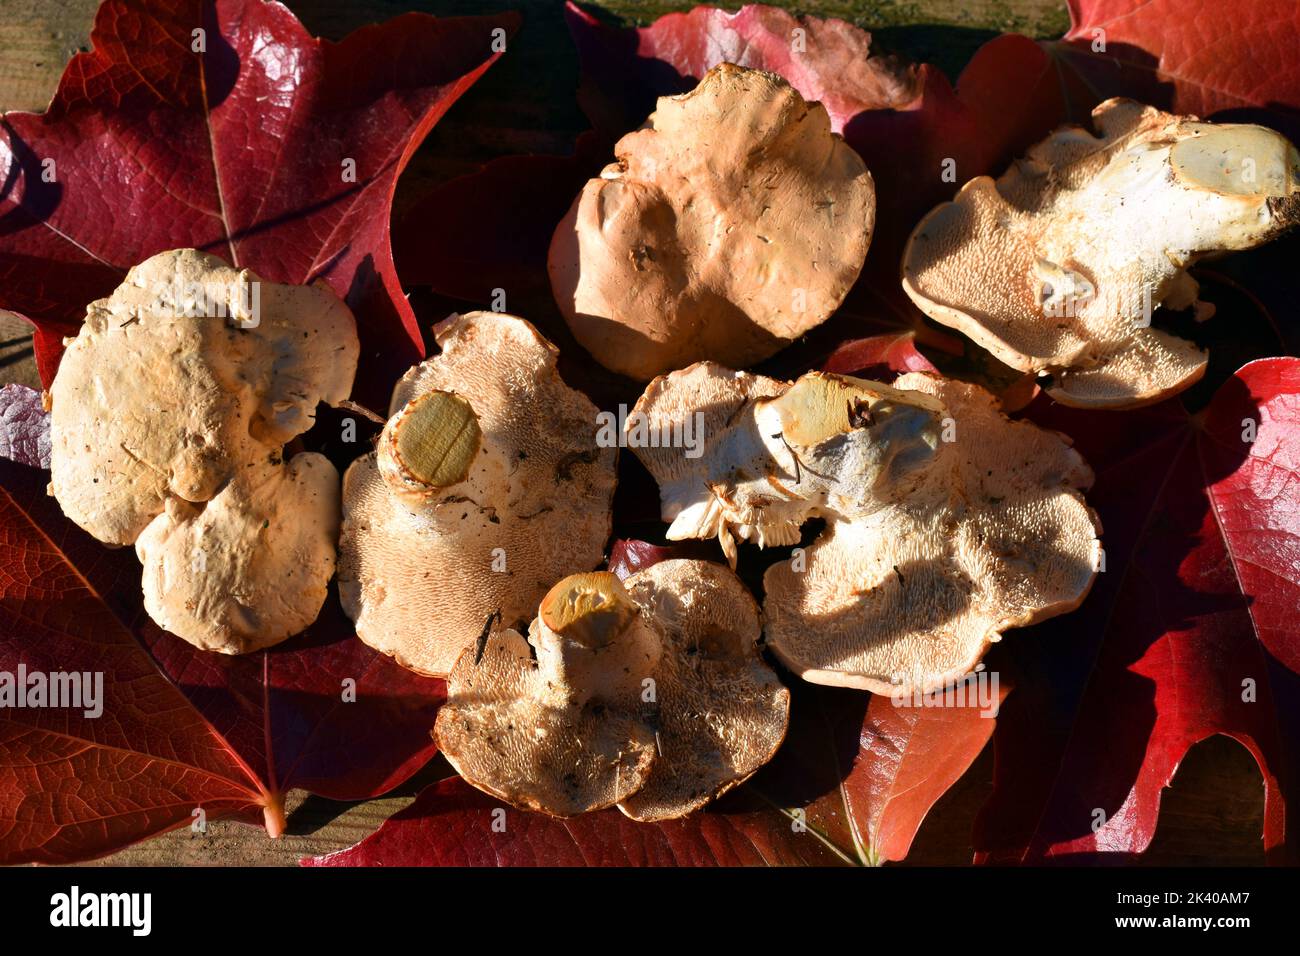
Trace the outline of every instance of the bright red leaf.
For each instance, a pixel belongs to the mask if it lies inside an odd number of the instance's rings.
[[[995,791],[977,827],[977,846],[986,861],[1039,861],[1098,851],[1126,855],[1144,851],[1155,831],[1161,793],[1190,745],[1213,734],[1227,734],[1246,744],[1260,764],[1266,787],[1264,844],[1270,859],[1296,861],[1300,835],[1285,823],[1300,793],[1300,628],[1295,623],[1300,601],[1300,358],[1253,361],[1228,380],[1203,412],[1191,416],[1175,401],[1117,418],[1037,404],[1032,417],[1069,433],[1098,475],[1089,499],[1103,519],[1106,568],[1080,610],[1008,640],[989,660],[1015,673],[1017,686],[998,723]]]
[[[869,865],[904,859],[923,820],[940,797],[962,776],[992,737],[999,707],[1010,689],[987,673],[966,683],[960,706],[929,703],[801,683],[794,684],[790,732],[776,758],[747,786],[781,807],[801,808],[805,822],[850,857]]]
[[[516,15],[439,20],[417,13],[356,31],[338,44],[312,38],[286,7],[264,0],[105,0],[96,16],[91,51],[73,57],[45,114],[7,113],[0,124],[0,305],[33,321],[38,364],[47,385],[57,366],[63,336],[77,332],[87,303],[112,291],[129,267],[166,248],[198,247],[277,282],[327,282],[357,312],[364,360],[357,390],[362,401],[384,403],[393,378],[423,354],[421,335],[394,271],[388,235],[390,205],[397,177],[430,128],[495,59],[493,30],[513,31]]]
[[[42,533],[8,494],[0,495],[0,621],[0,668],[15,680],[21,671],[52,673],[80,670],[104,673],[102,716],[88,718],[84,709],[6,709],[0,715],[0,861],[59,863],[102,855],[136,839],[184,824],[199,806],[212,815],[245,814],[271,802],[254,777],[175,687],[160,675],[128,631],[67,558],[64,546]],[[77,540],[80,555],[100,561],[102,572],[110,569],[99,546]]]
[[[837,348],[822,364],[821,370],[825,372],[871,378],[882,374],[918,371],[936,371],[934,365],[915,348],[915,335],[904,332],[895,334],[884,334],[846,342]]]
[[[1300,127],[1300,65],[1294,56],[1300,33],[1300,7],[1291,0],[1254,0],[1246,4],[1221,3],[1216,0],[1070,0],[1072,25],[1063,42],[1053,45],[1053,52],[1086,83],[1097,100],[1123,94],[1181,113],[1209,116],[1226,110],[1263,109],[1289,126],[1292,134]]]
[[[357,641],[333,594],[309,631],[269,651],[235,658],[204,653],[156,628],[140,606],[139,566],[129,548],[110,552],[63,518],[45,491],[47,473],[0,461],[0,674],[83,672],[103,674],[102,716],[91,718],[69,709],[0,709],[0,863],[76,861],[108,853],[137,840],[191,822],[193,811],[266,823],[273,834],[284,828],[283,796],[291,788],[302,788],[335,799],[366,799],[398,785],[433,756],[429,730],[444,692],[443,682],[411,674]]]

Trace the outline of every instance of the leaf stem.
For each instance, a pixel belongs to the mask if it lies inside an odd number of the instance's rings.
[[[284,835],[287,823],[283,793],[277,792],[265,794],[264,811],[264,825],[269,837],[273,839],[278,839]]]

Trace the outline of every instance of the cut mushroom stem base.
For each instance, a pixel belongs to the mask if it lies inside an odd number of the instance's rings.
[[[412,399],[386,425],[379,441],[379,466],[382,475],[394,490],[420,494],[434,493],[464,480],[481,445],[482,435],[476,414],[468,401],[453,392],[433,390]]]

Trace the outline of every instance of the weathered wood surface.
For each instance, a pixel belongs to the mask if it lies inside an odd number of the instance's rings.
[[[1193,747],[1164,798],[1159,826],[1150,850],[1141,858],[1141,865],[1262,865],[1263,790],[1260,773],[1245,748],[1225,737],[1215,737]],[[206,834],[194,834],[187,828],[133,846],[99,862],[105,865],[295,865],[302,856],[330,853],[350,846],[377,828],[389,816],[409,803],[422,784],[440,776],[432,768],[390,796],[358,804],[341,804],[296,793],[290,803],[289,834],[273,841],[258,828],[222,821],[210,823]],[[975,817],[991,790],[992,754],[988,748],[961,781],[940,800],[922,826],[905,865],[962,865],[970,862],[973,852],[970,836]]]
[[[577,65],[556,0],[364,0],[289,0],[288,4],[315,34],[337,39],[356,27],[414,9],[445,15],[521,9],[526,23],[507,55],[450,111],[418,155],[399,189],[398,204],[430,183],[467,170],[485,158],[517,152],[563,152],[586,123],[573,102]],[[1246,749],[1221,736],[1194,746],[1164,799],[1159,830],[1143,864],[1261,864],[1262,777]],[[290,796],[289,834],[274,842],[256,828],[216,820],[201,835],[184,828],[122,851],[100,862],[107,865],[294,865],[302,856],[331,852],[352,845],[409,802],[422,784],[438,776],[432,768],[387,797],[358,804],[341,804],[297,793]],[[953,75],[980,43],[997,32],[1012,30],[1040,36],[1058,35],[1069,20],[1055,0],[831,0],[794,5],[797,11],[840,16],[873,30],[879,46],[936,63]],[[97,0],[0,0],[0,110],[41,110],[50,99],[67,59],[87,46]],[[937,805],[919,832],[908,864],[963,864],[971,859],[970,833],[975,816],[991,791],[992,753],[987,749],[970,771]],[[0,380],[37,384],[26,324],[0,313]],[[594,4],[627,21],[643,22],[669,10],[689,9],[694,3],[674,0],[601,0]]]

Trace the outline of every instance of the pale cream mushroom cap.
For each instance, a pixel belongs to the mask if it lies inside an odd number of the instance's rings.
[[[968,182],[953,201],[935,208],[914,230],[902,260],[903,287],[928,316],[963,332],[1006,364],[1025,371],[1050,373],[1048,392],[1061,403],[1087,407],[1131,407],[1158,401],[1191,385],[1204,374],[1207,358],[1195,344],[1149,324],[1155,307],[1195,308],[1200,319],[1213,311],[1198,299],[1198,285],[1185,270],[1200,259],[1260,245],[1294,225],[1300,215],[1300,152],[1279,133],[1255,125],[1206,123],[1114,98],[1093,110],[1098,137],[1073,126],[1051,134],[995,181],[984,175]]]
[[[741,367],[761,360],[826,319],[839,306],[861,270],[874,227],[875,201],[873,180],[858,154],[831,130],[828,114],[819,103],[806,103],[795,89],[775,74],[723,64],[710,71],[690,93],[662,98],[643,128],[624,136],[615,147],[616,161],[586,185],[553,235],[548,265],[555,298],[579,342],[605,367],[641,381],[707,357]]]
[[[66,516],[104,543],[130,545],[171,497],[197,503],[210,499],[244,464],[277,456],[284,443],[311,427],[318,403],[340,403],[350,392],[359,349],[353,317],[345,304],[324,286],[291,286],[264,282],[247,270],[234,270],[214,256],[188,249],[158,254],[130,270],[122,285],[108,298],[91,304],[81,330],[67,347],[50,390],[52,421],[51,488]],[[176,300],[196,288],[211,289],[230,316],[238,316],[256,289],[260,299],[257,321],[186,314],[188,303]]]
[[[216,257],[191,249],[161,253],[134,267],[111,297],[91,304],[80,332],[68,344],[50,391],[52,445],[50,490],[68,517],[101,541],[119,546],[135,543],[145,566],[146,607],[161,626],[202,647],[238,654],[284,639],[309,624],[318,613],[333,567],[337,496],[335,469],[316,455],[284,465],[281,446],[312,426],[317,404],[342,402],[350,393],[359,350],[354,320],[347,306],[324,286],[293,286],[264,282],[250,271],[231,268]],[[260,541],[290,548],[301,559],[294,574],[295,595],[255,604],[282,586],[285,554],[247,554],[249,527],[259,516],[276,524]],[[190,572],[191,552],[196,546],[206,554],[207,572]],[[275,581],[248,580],[241,575],[267,572]],[[241,500],[244,494],[268,495],[266,500]]]
[[[482,632],[489,617],[499,612],[505,627],[530,619],[548,588],[560,577],[597,566],[610,532],[617,448],[597,446],[597,409],[584,395],[564,384],[556,369],[557,351],[526,320],[505,314],[476,312],[449,317],[434,329],[441,353],[412,368],[396,386],[380,450],[355,461],[345,474],[339,572],[340,597],[362,640],[414,671],[441,676],[448,673],[463,649]],[[410,484],[400,477],[401,469],[381,466],[397,448],[392,437],[406,408],[434,391],[455,397],[470,408],[479,437],[472,449],[453,428],[446,447],[473,456],[462,479],[446,486]]]
[[[142,585],[146,610],[158,625],[205,650],[239,654],[270,646],[307,628],[318,617],[334,572],[340,501],[338,470],[324,457],[315,453],[299,453],[286,465],[263,463],[247,467],[228,482],[210,501],[198,505],[173,497],[136,540],[135,547],[143,568]]]
[[[718,536],[734,561],[734,538],[765,544],[798,542],[802,522],[817,516],[828,523],[817,543],[765,573],[766,643],[789,668],[812,682],[887,692],[933,688],[968,672],[1005,628],[1023,626],[1077,607],[1090,588],[1098,553],[1099,524],[1080,493],[1092,482],[1090,469],[1059,434],[1004,417],[992,396],[978,387],[917,373],[901,376],[893,387],[815,372],[791,385],[703,363],[653,382],[636,408],[658,426],[705,408],[708,440],[699,458],[687,458],[682,447],[633,448],[661,485],[662,510],[672,539]]]
[[[725,566],[708,562],[676,559],[659,562],[623,581],[628,594],[661,636],[663,651],[655,675],[657,754],[644,787],[620,803],[620,810],[637,821],[656,821],[686,816],[746,780],[773,757],[785,737],[789,715],[789,693],[759,654],[760,616],[754,599],[739,579]]]

